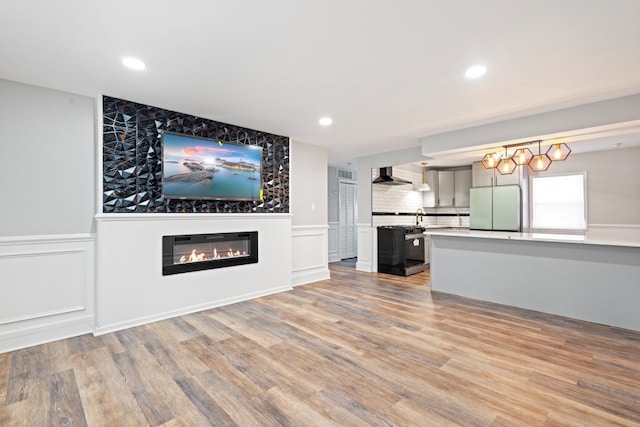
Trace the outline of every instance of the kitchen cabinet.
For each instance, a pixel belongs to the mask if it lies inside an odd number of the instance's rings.
[[[478,161],[472,164],[472,187],[485,187],[492,186],[493,184],[494,169],[486,169],[482,164],[482,162]]]
[[[480,161],[472,163],[472,186],[475,187],[496,186],[507,185],[520,185],[520,177],[522,167],[518,167],[511,175],[502,175],[494,169],[486,169]]]
[[[427,181],[431,187],[431,191],[424,192],[423,197],[423,207],[469,207],[469,191],[471,187],[472,179],[471,169],[467,169],[449,170],[433,170],[427,171]]]
[[[437,206],[440,207],[454,207],[455,187],[455,175],[454,171],[438,171],[438,183]]]
[[[469,207],[470,203],[470,190],[472,182],[472,169],[461,169],[454,172],[455,175],[454,180],[454,203],[455,207]]]
[[[423,207],[437,207],[438,187],[438,171],[434,170],[428,170],[426,173],[427,182],[432,190],[423,192]]]

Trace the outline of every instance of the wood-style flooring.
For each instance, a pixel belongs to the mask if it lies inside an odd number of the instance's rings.
[[[0,426],[88,425],[93,426],[196,426],[217,425],[266,426],[391,426],[400,425],[423,426],[456,425],[473,426],[640,426],[640,333],[431,292],[428,271],[407,278],[355,271],[349,264],[331,264],[332,280],[297,287],[290,291],[96,337],[86,335],[0,355]]]

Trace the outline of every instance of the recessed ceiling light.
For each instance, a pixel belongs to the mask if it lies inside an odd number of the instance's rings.
[[[127,67],[134,70],[144,70],[146,67],[145,63],[139,59],[131,57],[126,57],[122,59],[122,63]]]
[[[473,79],[478,78],[482,76],[486,73],[487,69],[485,66],[481,65],[478,65],[471,67],[466,70],[465,75],[466,78]]]
[[[333,120],[329,117],[323,117],[319,119],[319,124],[323,126],[328,126],[332,124],[333,122]]]

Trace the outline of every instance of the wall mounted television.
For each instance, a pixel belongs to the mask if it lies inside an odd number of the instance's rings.
[[[175,199],[246,200],[262,200],[262,183],[261,172],[262,148],[254,145],[247,145],[218,141],[194,136],[169,132],[162,132],[162,194],[164,198]]]

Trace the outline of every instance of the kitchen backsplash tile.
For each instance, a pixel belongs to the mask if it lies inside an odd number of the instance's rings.
[[[391,186],[387,185],[372,185],[372,211],[377,212],[388,212],[393,213],[397,212],[408,213],[415,213],[417,209],[422,207],[422,193],[415,191],[415,185],[421,181],[421,172],[415,169],[413,170],[401,167],[393,167],[393,175],[410,181],[415,184],[400,185]],[[379,173],[378,169],[372,170],[372,180],[378,177]]]

